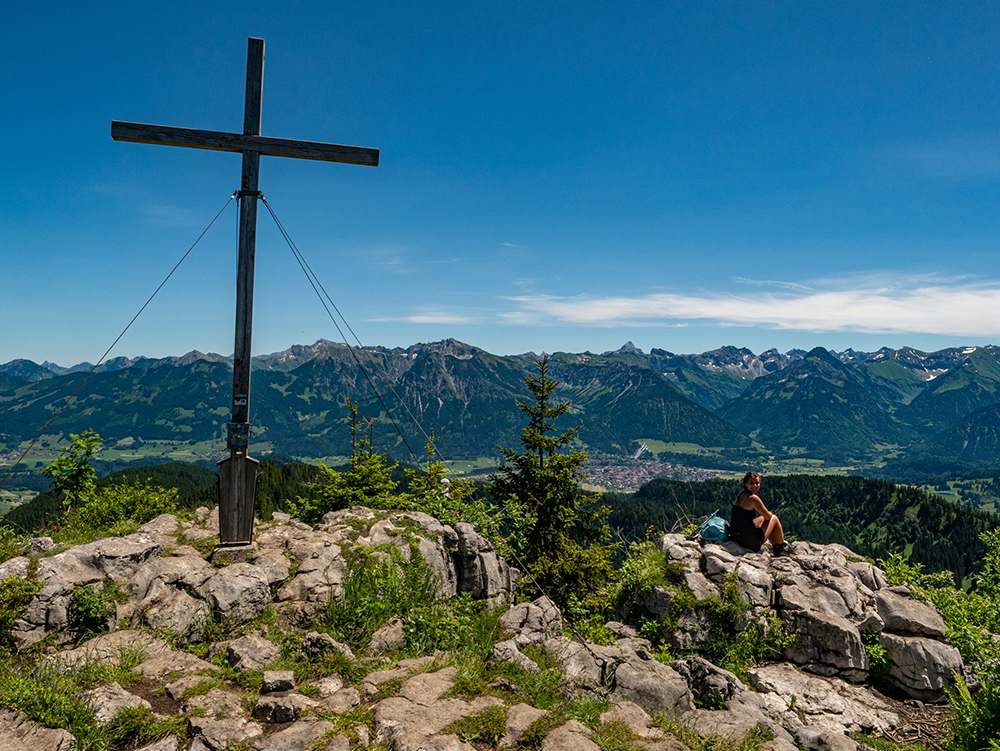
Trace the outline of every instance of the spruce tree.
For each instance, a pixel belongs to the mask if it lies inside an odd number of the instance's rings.
[[[579,428],[558,432],[554,422],[570,409],[570,402],[557,402],[554,395],[560,383],[550,377],[548,357],[544,356],[536,362],[538,373],[525,375],[524,380],[532,400],[517,402],[518,409],[528,417],[528,424],[521,432],[521,451],[501,447],[502,465],[489,484],[489,490],[504,513],[512,533],[510,543],[520,564],[526,566],[532,575],[523,581],[528,590],[536,586],[563,606],[577,607],[592,598],[603,587],[611,573],[609,560],[615,546],[605,544],[611,534],[606,520],[611,509],[595,504],[596,496],[584,492],[579,483],[583,480],[582,466],[588,457],[584,451],[572,447]]]

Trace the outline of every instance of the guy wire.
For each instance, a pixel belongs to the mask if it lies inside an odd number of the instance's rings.
[[[277,217],[274,211],[265,198],[261,196],[262,201],[274,220],[282,235],[318,297],[325,310],[347,346],[349,351],[406,447],[412,458],[417,459],[417,456],[410,446],[402,431],[372,380],[357,356],[323,298],[320,288],[350,331],[350,326],[328,294]],[[405,409],[405,405],[372,358],[367,352],[370,361],[382,377],[388,387],[393,393]],[[422,428],[417,424],[418,429],[423,433]]]
[[[197,245],[230,203],[238,194],[234,193],[204,229],[142,306],[108,348],[98,361],[93,365],[73,391],[66,399],[24,451],[20,454],[15,462],[0,481],[0,487],[4,484],[24,458],[46,432],[56,418],[61,414],[84,384],[100,365],[153,299]]]
[[[415,458],[414,454],[397,423],[355,353],[354,348],[347,340],[320,293],[320,289],[337,313],[373,366],[408,415],[415,426],[426,439],[447,470],[456,480],[460,479],[440,452],[412,413],[389,382],[388,378],[361,343],[358,337],[307,262],[265,198],[261,194],[260,198],[271,215],[282,235],[317,295],[320,297],[320,301],[351,354],[410,453]],[[509,539],[501,535],[508,547],[508,551],[526,577],[530,579],[539,592],[548,597],[544,589],[538,582],[530,570],[521,560],[509,543]],[[595,660],[598,658],[587,645],[585,640],[565,613],[562,618]]]

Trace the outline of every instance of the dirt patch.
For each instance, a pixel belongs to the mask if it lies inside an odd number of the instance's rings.
[[[899,715],[901,722],[900,726],[882,733],[881,737],[899,744],[920,744],[932,749],[944,750],[952,730],[951,723],[953,711],[949,704],[927,704],[914,700],[901,701],[887,696],[872,689],[873,693],[892,707],[892,711]]]
[[[130,692],[149,702],[154,713],[170,716],[181,712],[181,702],[172,699],[160,691],[163,685],[162,683],[144,681],[128,688]]]

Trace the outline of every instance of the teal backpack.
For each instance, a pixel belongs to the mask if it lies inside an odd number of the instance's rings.
[[[705,522],[700,526],[700,535],[703,540],[709,542],[723,542],[727,540],[729,536],[729,522],[722,518],[717,516],[717,512],[713,512]]]

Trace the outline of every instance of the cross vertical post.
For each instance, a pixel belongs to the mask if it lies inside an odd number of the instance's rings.
[[[248,455],[250,430],[249,413],[255,248],[260,155],[279,156],[371,166],[379,166],[379,150],[375,149],[261,136],[262,90],[264,54],[264,39],[250,38],[248,44],[244,125],[242,134],[116,121],[112,121],[111,135],[114,140],[234,152],[242,154],[238,265],[237,276],[236,324],[233,369],[232,417],[227,426],[227,446],[231,456],[219,463],[219,494],[220,544],[246,544],[252,540],[258,461]]]
[[[220,464],[219,509],[221,543],[248,543],[252,537],[257,475],[257,462],[248,456],[250,427],[249,420],[249,405],[251,378],[253,299],[259,166],[260,153],[249,149],[242,152],[235,335],[233,369],[232,420],[227,426],[227,447],[231,453],[229,459]],[[244,122],[243,135],[260,136],[262,109],[262,94],[264,51],[264,39],[249,38],[248,42]]]

